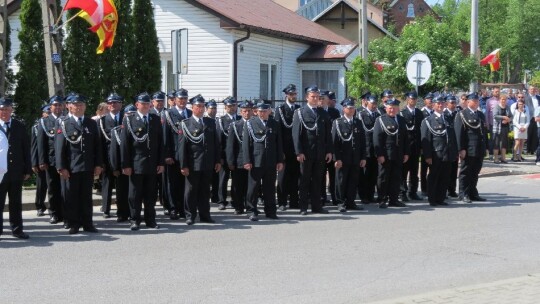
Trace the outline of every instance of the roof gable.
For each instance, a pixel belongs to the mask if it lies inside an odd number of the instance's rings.
[[[230,27],[243,29],[248,28],[253,32],[303,41],[313,44],[351,44],[352,42],[316,23],[306,19],[290,10],[270,0],[185,0],[185,1],[210,13],[220,18]]]

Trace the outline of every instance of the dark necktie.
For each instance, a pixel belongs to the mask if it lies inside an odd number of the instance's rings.
[[[6,135],[10,136],[9,135],[10,131],[10,122],[7,122],[5,123],[6,127]]]
[[[144,123],[147,128],[148,126],[148,122],[146,114],[145,116],[144,114],[143,119]]]
[[[78,120],[78,125],[81,126],[82,126],[82,117],[79,117]]]
[[[118,118],[119,114],[116,114],[115,117],[115,126],[118,126],[119,124],[119,116]]]

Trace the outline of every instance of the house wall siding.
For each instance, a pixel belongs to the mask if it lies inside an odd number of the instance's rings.
[[[21,30],[21,22],[19,18],[20,14],[20,9],[11,14],[8,18],[9,23],[11,31],[10,35],[11,45],[11,55],[8,67],[12,69],[15,75],[19,71],[19,67],[17,62],[15,61],[15,57],[18,53],[20,49],[20,41],[18,38],[19,31]]]

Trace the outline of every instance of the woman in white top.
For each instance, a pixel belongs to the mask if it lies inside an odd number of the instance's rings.
[[[529,125],[530,117],[529,113],[525,109],[525,103],[523,94],[518,94],[518,99],[516,103],[516,109],[514,113],[513,120],[513,129],[515,142],[514,146],[513,161],[518,162],[524,160],[521,156],[521,153],[523,150],[524,143],[527,138],[527,130]]]

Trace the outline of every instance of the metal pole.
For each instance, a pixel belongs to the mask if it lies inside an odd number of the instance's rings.
[[[64,80],[61,59],[61,44],[59,41],[59,36],[57,32],[53,31],[54,24],[57,19],[57,10],[56,0],[41,0],[40,2],[42,10],[42,15],[44,34],[45,56],[48,85],[49,97],[56,94],[63,95],[64,93]]]
[[[368,44],[367,21],[367,5],[366,0],[359,0],[358,23],[359,24],[358,31],[358,40],[359,56],[365,60],[367,60],[368,54]]]
[[[471,39],[470,48],[470,52],[472,57],[479,63],[478,44],[478,0],[472,0],[471,17],[471,34],[470,41]],[[473,80],[470,84],[470,92],[477,92],[477,79],[473,79]]]
[[[6,59],[7,35],[7,24],[8,20],[7,9],[7,0],[0,0],[0,96],[4,96],[5,90],[6,65],[7,64]]]

